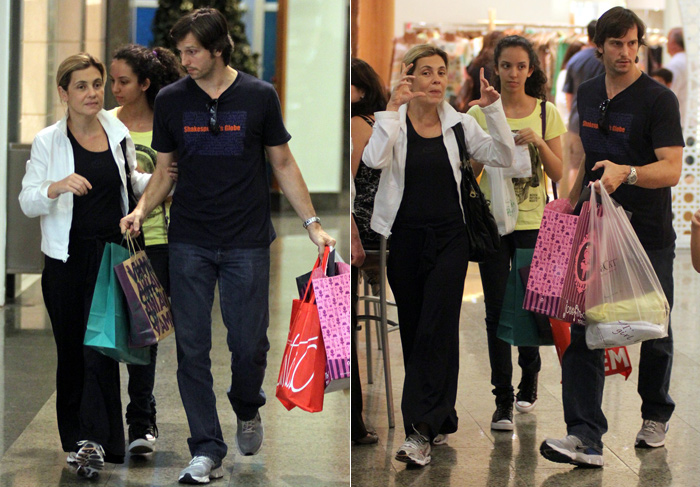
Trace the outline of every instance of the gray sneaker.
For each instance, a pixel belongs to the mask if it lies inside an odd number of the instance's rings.
[[[669,422],[659,422],[651,420],[643,420],[643,425],[636,437],[635,443],[635,447],[640,448],[656,448],[664,446],[666,434],[669,428]]]
[[[259,411],[252,420],[244,421],[237,419],[237,425],[236,442],[239,452],[245,456],[250,456],[258,453],[262,446],[264,435],[264,428]]]
[[[431,444],[429,439],[417,432],[416,432],[409,435],[397,452],[395,458],[397,460],[405,463],[424,466],[431,462]]]
[[[221,461],[216,463],[209,457],[199,455],[194,457],[193,457],[189,464],[185,469],[181,471],[179,478],[179,483],[192,484],[206,484],[210,482],[210,479],[217,479],[223,477],[224,473]]]
[[[584,445],[582,441],[577,437],[573,435],[569,435],[560,440],[548,439],[543,442],[540,447],[540,452],[543,457],[553,462],[560,463],[567,463],[583,467],[598,468],[604,466],[602,452],[596,448]]]

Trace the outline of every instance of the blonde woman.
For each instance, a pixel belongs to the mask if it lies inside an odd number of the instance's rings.
[[[123,463],[125,453],[118,362],[82,344],[103,249],[107,242],[120,242],[122,238],[118,222],[129,210],[129,192],[142,193],[149,176],[135,173],[135,151],[128,130],[121,122],[103,110],[105,68],[99,60],[85,52],[68,57],[59,65],[56,81],[60,98],[67,108],[65,116],[55,124],[40,131],[34,139],[19,198],[22,210],[28,217],[40,217],[42,232],[41,250],[45,255],[45,265],[42,277],[42,291],[57,346],[57,420],[63,450],[69,453],[67,463],[78,466],[77,475],[95,478],[106,462]]]
[[[406,52],[399,83],[393,91],[385,111],[375,113],[376,122],[370,139],[363,153],[363,161],[368,167],[382,169],[370,227],[385,237],[392,237],[388,268],[388,279],[397,302],[405,370],[402,409],[406,439],[397,452],[396,459],[410,464],[425,465],[431,461],[431,443],[445,443],[449,434],[456,431],[458,420],[455,408],[459,362],[459,340],[458,329],[464,282],[468,265],[469,245],[460,197],[461,163],[456,133],[461,133],[468,151],[474,159],[488,165],[509,165],[513,158],[514,144],[502,108],[499,95],[481,75],[482,98],[471,103],[482,106],[489,122],[490,136],[481,129],[472,117],[457,112],[444,100],[447,81],[447,54],[431,45],[418,45]]]

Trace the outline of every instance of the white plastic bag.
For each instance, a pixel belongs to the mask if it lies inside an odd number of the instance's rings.
[[[485,166],[484,168],[488,175],[488,179],[491,190],[491,204],[490,209],[498,226],[499,234],[502,236],[513,232],[518,218],[518,204],[513,185],[511,179],[503,176],[503,168]]]
[[[654,270],[622,207],[617,207],[605,190],[601,188],[601,204],[596,203],[596,191],[591,191],[590,232],[590,261],[591,277],[586,288],[586,341],[589,349],[607,348],[626,345],[667,336],[670,307]]]
[[[515,145],[514,158],[512,164],[508,167],[502,168],[503,176],[507,178],[528,178],[532,177],[532,162],[529,148],[529,144],[521,145]],[[518,133],[514,133],[514,138]]]

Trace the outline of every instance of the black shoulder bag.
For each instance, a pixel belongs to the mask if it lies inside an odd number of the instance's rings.
[[[470,158],[465,143],[465,137],[461,121],[452,128],[456,138],[460,153],[461,167],[461,199],[464,212],[466,228],[470,244],[469,261],[476,262],[482,262],[497,251],[500,245],[500,238],[497,225],[486,200],[479,186],[470,164]]]

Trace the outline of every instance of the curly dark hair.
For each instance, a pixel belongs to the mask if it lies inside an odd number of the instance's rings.
[[[386,92],[377,73],[369,64],[362,60],[357,58],[352,58],[351,63],[351,85],[365,92],[363,98],[359,101],[351,104],[351,117],[362,115],[371,115],[375,112],[385,110],[388,101]]]
[[[541,67],[538,56],[531,44],[526,38],[516,35],[511,35],[501,39],[496,46],[494,53],[494,69],[491,83],[500,94],[501,90],[501,82],[498,73],[498,63],[501,55],[504,49],[514,47],[519,47],[525,50],[528,54],[530,66],[533,70],[532,74],[527,80],[525,84],[525,91],[527,95],[543,100],[546,100],[546,89],[547,77]]]
[[[150,80],[150,85],[145,93],[150,108],[153,109],[156,96],[163,87],[179,79],[185,75],[179,60],[172,51],[162,47],[148,48],[134,43],[116,49],[112,59],[125,61],[137,77],[140,84],[145,83],[146,79]]]

